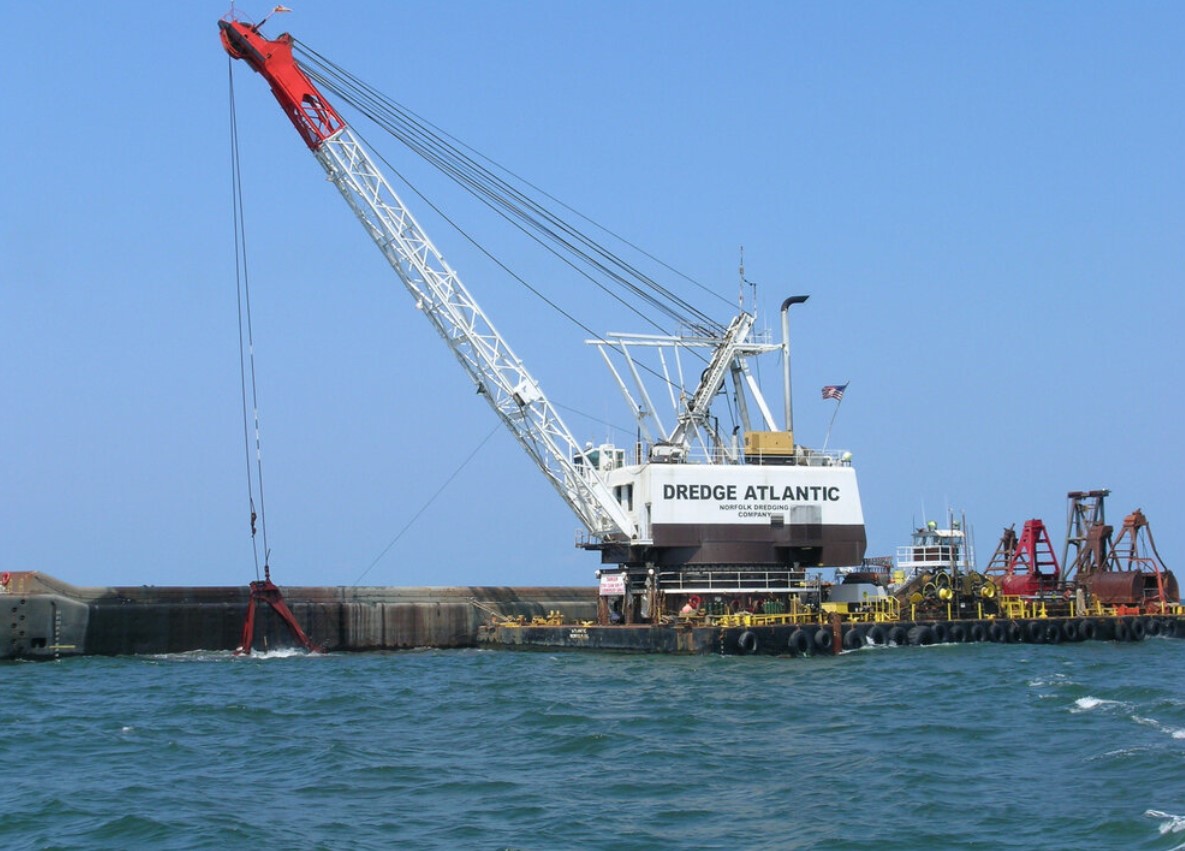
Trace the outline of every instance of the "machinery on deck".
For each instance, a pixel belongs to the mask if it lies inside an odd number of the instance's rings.
[[[1041,519],[1026,520],[1019,539],[1011,526],[1005,530],[996,551],[984,573],[995,582],[1002,594],[1007,596],[1034,597],[1055,593],[1061,583],[1061,573],[1046,526]]]
[[[230,17],[219,22],[224,49],[265,77],[282,109],[405,286],[418,309],[442,337],[491,408],[583,524],[580,545],[601,555],[602,617],[637,623],[679,610],[693,599],[779,600],[783,606],[801,592],[807,567],[859,564],[866,542],[861,502],[850,453],[813,451],[795,442],[791,412],[787,309],[806,297],[788,298],[782,307],[782,342],[773,344],[754,332],[754,314],[742,310],[727,326],[701,327],[673,336],[609,335],[591,342],[599,348],[637,419],[638,441],[629,450],[610,444],[580,445],[540,386],[438,251],[345,122],[294,58],[292,36],[265,39],[258,26]],[[748,367],[750,357],[779,351],[784,359],[786,418],[780,429]],[[670,430],[664,428],[640,375],[636,354],[643,350],[660,355],[659,370],[676,413]],[[711,408],[730,377],[738,423],[733,430],[722,429]],[[683,382],[683,357],[694,357],[697,382]]]
[[[1109,490],[1069,491],[1066,541],[1060,565],[1047,528],[1041,519],[1028,519],[1018,537],[1013,526],[1006,528],[984,572],[980,595],[989,599],[984,611],[989,614],[1039,608],[1047,615],[1060,615],[1072,607],[1078,611],[1110,609],[1129,614],[1164,614],[1181,602],[1177,580],[1161,559],[1153,541],[1150,524],[1139,508],[1126,517],[1119,538],[1112,542],[1113,527],[1106,524],[1104,503]],[[941,586],[944,580],[940,573],[935,580]]]
[[[1088,599],[1104,605],[1121,607],[1138,611],[1163,612],[1180,599],[1178,583],[1174,575],[1164,564],[1156,548],[1149,522],[1140,508],[1125,517],[1119,537],[1111,543],[1113,528],[1105,522],[1104,500],[1110,491],[1069,492],[1068,529],[1064,561],[1067,565],[1067,574]],[[1075,550],[1073,562],[1068,558],[1071,548]]]

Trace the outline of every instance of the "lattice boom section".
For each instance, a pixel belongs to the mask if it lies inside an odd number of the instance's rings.
[[[520,443],[593,535],[621,533],[631,537],[637,529],[596,473],[576,472],[570,460],[580,447],[552,405],[419,226],[348,129],[343,129],[314,153],[424,313]]]

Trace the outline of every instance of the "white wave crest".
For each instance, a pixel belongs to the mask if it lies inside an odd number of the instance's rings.
[[[1159,833],[1163,835],[1171,833],[1179,833],[1185,831],[1185,817],[1168,813],[1163,811],[1150,809],[1145,811],[1144,815],[1149,818],[1162,819],[1161,823],[1158,827]]]
[[[322,656],[326,654],[310,653],[302,648],[293,648],[289,647],[265,651],[253,651],[249,654],[244,654],[238,658],[247,658],[263,660],[280,659],[284,659],[296,657],[313,657]]]
[[[1133,714],[1131,717],[1134,722],[1141,725],[1150,727],[1175,739],[1185,739],[1185,729],[1172,727],[1152,718],[1148,718]]]

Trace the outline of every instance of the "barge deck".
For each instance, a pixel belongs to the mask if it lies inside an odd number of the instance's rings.
[[[708,654],[797,656],[834,655],[871,646],[923,646],[948,643],[1007,643],[1054,644],[1090,641],[1136,642],[1155,636],[1185,638],[1185,614],[1127,616],[1110,614],[1075,617],[1050,617],[908,621],[730,625],[686,622],[668,625],[614,625],[504,622],[482,626],[477,637],[482,646],[521,650],[585,650],[704,655]]]

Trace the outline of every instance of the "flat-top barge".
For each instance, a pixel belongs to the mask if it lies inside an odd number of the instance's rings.
[[[771,592],[765,575],[757,571],[714,572],[702,577],[715,585],[672,592],[654,584],[639,595],[618,595],[624,586],[618,579],[602,580],[597,620],[569,624],[556,617],[493,619],[478,632],[483,645],[513,648],[560,648],[679,653],[766,654],[804,656],[839,653],[871,646],[910,646],[970,642],[1052,644],[1096,640],[1128,642],[1159,636],[1185,638],[1185,615],[1176,578],[1159,558],[1146,516],[1139,509],[1126,516],[1119,536],[1112,542],[1113,528],[1105,523],[1104,502],[1109,490],[1069,492],[1070,524],[1060,565],[1042,520],[1027,520],[1020,536],[1008,527],[985,572],[977,571],[963,520],[941,530],[933,521],[914,533],[912,544],[900,548],[895,559],[868,559],[861,567],[837,570],[835,582],[802,581],[790,593]]]

